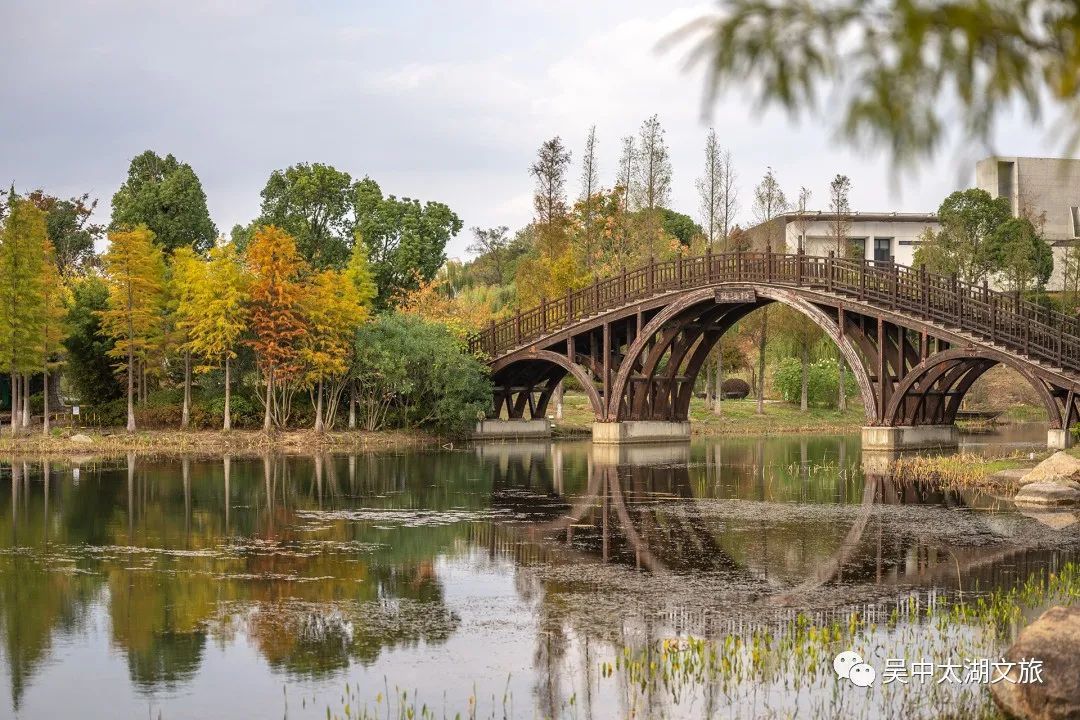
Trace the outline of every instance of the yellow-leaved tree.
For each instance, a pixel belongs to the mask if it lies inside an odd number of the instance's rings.
[[[357,232],[349,263],[345,270],[346,275],[352,284],[354,289],[356,300],[367,312],[370,317],[372,305],[378,294],[378,288],[369,261],[369,251],[361,234]],[[354,362],[349,371],[349,402],[348,427],[351,431],[357,427],[356,405],[357,393]],[[350,359],[355,359],[355,349],[350,342]]]
[[[43,373],[43,434],[47,436],[50,431],[50,396],[49,385],[50,373],[60,366],[64,340],[68,337],[67,315],[71,302],[71,292],[60,274],[56,261],[56,253],[52,242],[46,237],[44,241],[42,272],[40,318],[41,326],[40,349]]]
[[[326,270],[314,275],[303,296],[303,313],[308,330],[301,352],[307,381],[315,409],[315,431],[322,432],[328,427],[333,427],[341,394],[348,380],[357,327],[368,317],[368,309],[359,302],[355,284],[346,273],[333,270]]]
[[[250,277],[246,272],[235,245],[227,243],[211,249],[209,262],[203,265],[201,274],[196,278],[194,298],[195,315],[186,322],[190,340],[190,348],[202,361],[197,370],[204,373],[224,367],[224,408],[223,431],[231,430],[231,361],[236,358],[236,350],[247,327],[249,316],[248,306]]]
[[[172,331],[169,345],[175,345],[183,355],[184,367],[184,379],[181,427],[185,429],[189,427],[191,406],[192,366],[191,328],[201,311],[196,299],[196,294],[202,277],[205,273],[205,261],[189,246],[181,246],[173,252],[171,259],[168,287]]]
[[[127,431],[134,432],[136,428],[134,409],[134,377],[136,362],[144,361],[161,332],[165,296],[164,260],[160,249],[154,242],[154,233],[141,224],[132,229],[114,231],[109,234],[109,247],[102,259],[106,283],[109,290],[108,310],[98,312],[104,332],[114,340],[114,347],[108,352],[111,357],[123,359],[118,368],[126,367],[127,385]]]

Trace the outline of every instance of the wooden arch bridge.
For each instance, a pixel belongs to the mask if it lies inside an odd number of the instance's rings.
[[[651,263],[602,280],[494,324],[469,339],[470,350],[487,355],[495,391],[489,417],[477,427],[479,435],[510,436],[544,433],[549,401],[556,386],[569,374],[583,387],[595,415],[594,441],[619,442],[673,439],[689,436],[688,411],[695,381],[711,349],[726,331],[751,312],[774,301],[789,306],[812,320],[836,343],[853,372],[865,411],[864,447],[887,449],[954,444],[957,437],[954,422],[965,393],[986,370],[999,363],[1009,366],[1034,388],[1048,415],[1050,447],[1067,447],[1070,429],[1080,418],[1080,318],[1066,316],[1008,293],[895,264],[803,254],[777,254],[767,250],[684,257]]]

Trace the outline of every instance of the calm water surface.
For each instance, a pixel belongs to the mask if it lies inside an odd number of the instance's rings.
[[[752,691],[698,689],[685,698],[636,690],[633,679],[601,670],[618,654],[688,637],[715,638],[779,626],[797,612],[824,620],[856,610],[872,615],[908,603],[1014,586],[1078,558],[1080,525],[1065,515],[1021,515],[1007,501],[973,494],[936,492],[863,471],[857,438],[846,437],[702,440],[689,446],[593,447],[587,442],[485,445],[450,451],[351,456],[207,458],[21,459],[0,462],[0,718],[318,718],[364,707],[382,712],[389,693],[413,693],[440,717],[477,706],[479,716],[760,716],[824,712],[822,702],[844,702],[834,684],[795,692],[779,669]],[[966,438],[967,450],[989,453],[1015,452],[1045,441],[1044,427]],[[882,647],[917,652],[939,635],[915,623],[881,640]],[[872,717],[880,711],[864,697],[854,699]]]

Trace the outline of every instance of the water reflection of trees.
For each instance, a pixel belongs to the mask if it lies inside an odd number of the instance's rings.
[[[447,464],[422,455],[193,460],[177,463],[140,458],[82,463],[31,461],[0,464],[0,502],[11,509],[0,518],[0,625],[15,704],[59,635],[86,632],[85,620],[97,607],[107,612],[112,644],[125,654],[133,683],[147,689],[181,683],[199,668],[207,639],[244,635],[276,670],[317,677],[353,663],[371,664],[386,648],[445,642],[459,621],[445,606],[432,558],[464,547],[466,524],[390,525],[350,517],[352,508],[487,507],[486,492],[477,492],[476,462],[460,454]]]

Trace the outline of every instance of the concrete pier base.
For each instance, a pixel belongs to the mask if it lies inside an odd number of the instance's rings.
[[[686,421],[652,421],[631,420],[618,422],[594,423],[592,427],[593,442],[599,444],[613,444],[657,442],[689,441],[691,433],[690,423]]]
[[[1047,435],[1047,448],[1053,450],[1062,450],[1069,449],[1073,444],[1073,437],[1070,430],[1062,429],[1049,429]]]
[[[529,420],[517,419],[513,420],[493,419],[486,419],[476,423],[476,428],[471,437],[475,440],[511,439],[528,438],[550,438],[552,433],[550,420],[544,419],[535,419]]]
[[[867,451],[890,451],[958,447],[959,431],[954,425],[926,425],[928,426],[866,427],[862,428],[862,450]]]

